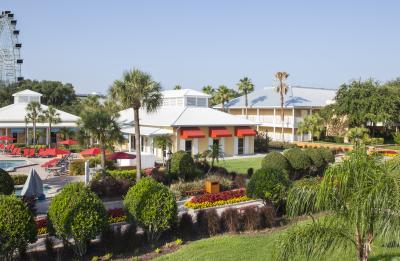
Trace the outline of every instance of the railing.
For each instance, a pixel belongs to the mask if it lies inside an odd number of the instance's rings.
[[[280,115],[276,115],[275,117],[272,115],[248,115],[247,119],[256,123],[262,124],[266,124],[271,126],[280,127],[282,126],[282,123]],[[286,128],[290,128],[294,127],[296,128],[298,126],[299,122],[303,121],[303,117],[295,117],[294,126],[293,125],[293,119],[292,115],[285,115],[284,122],[285,129]],[[242,114],[238,115],[235,115],[242,118],[246,118],[246,115]]]

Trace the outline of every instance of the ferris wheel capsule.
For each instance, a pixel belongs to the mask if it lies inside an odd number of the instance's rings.
[[[20,50],[22,46],[18,39],[20,32],[16,27],[17,21],[11,11],[2,11],[0,15],[0,82],[7,84],[15,83],[24,79],[21,75],[21,67],[23,60],[20,56]]]

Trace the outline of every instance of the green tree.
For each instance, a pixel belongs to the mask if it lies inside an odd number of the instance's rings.
[[[48,124],[48,140],[45,142],[47,142],[49,147],[51,147],[51,136],[52,124],[57,124],[61,122],[60,114],[57,111],[54,107],[50,105],[47,109],[43,111],[43,113],[40,118],[40,121],[43,122],[47,122]]]
[[[181,90],[182,89],[181,85],[175,85],[174,88],[174,90]]]
[[[161,135],[159,136],[155,136],[153,140],[154,144],[157,148],[161,149],[162,151],[163,164],[165,164],[165,154],[168,147],[169,149],[172,145],[172,142],[170,137],[168,136],[170,135]]]
[[[208,158],[211,159],[211,165],[208,171],[209,172],[213,169],[215,161],[218,162],[220,158],[223,158],[224,154],[219,144],[214,144],[210,146],[210,149],[202,153]]]
[[[105,158],[105,150],[108,148],[112,149],[115,143],[119,143],[123,141],[123,138],[120,127],[117,120],[119,116],[118,112],[114,111],[110,111],[105,105],[98,103],[97,106],[84,109],[81,114],[78,122],[78,126],[88,134],[90,135],[90,138],[98,142],[101,152],[101,165],[104,170],[106,165]]]
[[[207,85],[202,88],[202,92],[203,92],[211,96],[211,98],[209,100],[209,107],[211,107],[217,104],[216,99],[216,92],[214,88],[210,85]]]
[[[11,195],[14,191],[14,182],[12,178],[8,172],[0,168],[0,195]]]
[[[364,147],[351,153],[348,158],[337,164],[331,165],[327,170],[320,184],[311,198],[312,193],[305,188],[296,192],[297,196],[288,198],[288,216],[293,217],[304,214],[313,215],[309,212],[325,210],[329,215],[318,219],[313,218],[312,222],[296,226],[288,231],[279,241],[278,250],[278,260],[288,260],[304,255],[309,258],[312,256],[320,258],[335,251],[341,250],[356,249],[358,261],[366,261],[371,250],[373,242],[378,241],[382,244],[398,240],[400,225],[398,215],[400,211],[400,192],[399,163],[397,159],[392,162],[384,162],[378,157],[367,155]]]
[[[215,96],[217,101],[222,104],[222,110],[225,111],[225,103],[231,99],[232,97],[232,93],[229,89],[229,88],[224,85],[220,85],[216,92],[216,96]]]
[[[324,119],[318,114],[314,114],[312,115],[308,115],[299,123],[297,133],[301,135],[301,139],[303,139],[303,134],[306,133],[310,133],[312,142],[314,141],[314,137],[317,137],[317,141],[325,128],[324,121]]]
[[[116,80],[109,91],[112,98],[118,102],[123,108],[133,108],[135,130],[137,177],[137,183],[140,179],[141,167],[141,145],[139,113],[140,108],[144,108],[148,113],[156,110],[161,106],[162,102],[161,85],[153,80],[150,74],[145,73],[136,69],[131,71],[124,73],[122,80]]]
[[[281,118],[282,123],[281,136],[281,141],[284,141],[284,99],[286,95],[288,90],[288,86],[285,81],[289,76],[289,74],[285,72],[277,72],[275,75],[275,77],[279,83],[278,84],[276,88],[276,91],[279,93],[280,97]]]
[[[368,132],[369,133],[368,129],[367,129],[363,127],[355,127],[348,130],[347,134],[346,134],[350,142],[354,143],[354,144],[358,145],[362,143],[369,138]]]
[[[254,85],[248,77],[243,77],[245,78],[240,79],[239,83],[237,84],[239,92],[245,95],[245,101],[246,119],[248,116],[248,111],[247,113],[248,105],[248,94],[254,91]]]
[[[37,231],[35,222],[31,212],[21,200],[14,196],[10,196],[0,195],[0,260],[11,261],[16,250],[20,250],[22,251],[26,249],[29,243],[33,243],[36,241]]]
[[[42,111],[41,104],[38,102],[33,101],[29,103],[28,104],[26,108],[26,114],[27,112],[25,119],[29,121],[27,122],[32,122],[33,128],[33,144],[35,145],[37,144],[36,127],[37,122],[39,121],[42,114]]]

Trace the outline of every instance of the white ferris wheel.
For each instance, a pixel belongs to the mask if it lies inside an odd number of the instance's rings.
[[[8,84],[17,82],[23,80],[23,78],[21,75],[21,66],[23,61],[20,57],[20,49],[22,45],[18,40],[19,30],[16,29],[17,20],[14,19],[14,14],[9,11],[2,11],[0,17],[0,82]]]

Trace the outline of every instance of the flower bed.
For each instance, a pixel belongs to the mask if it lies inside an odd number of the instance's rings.
[[[121,208],[117,208],[113,209],[109,209],[107,212],[108,214],[108,218],[109,224],[121,222],[123,222],[127,220],[127,217],[123,209]]]
[[[246,196],[244,189],[240,189],[238,190],[234,190],[211,194],[205,194],[200,196],[196,196],[194,197],[189,201],[185,203],[186,207],[194,209],[198,209],[218,206],[236,203],[242,202],[250,200],[251,199]]]
[[[47,218],[45,217],[41,218],[39,218],[35,220],[37,229],[37,234],[40,235],[47,234]]]

